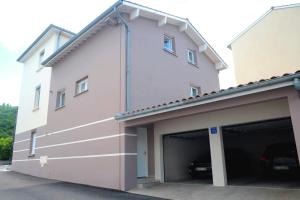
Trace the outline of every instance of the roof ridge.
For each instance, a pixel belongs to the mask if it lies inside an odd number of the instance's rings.
[[[271,9],[282,9],[296,7],[300,7],[300,3],[293,3],[291,4],[287,4],[276,6],[271,6]]]

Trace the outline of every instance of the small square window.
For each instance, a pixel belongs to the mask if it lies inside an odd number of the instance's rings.
[[[63,90],[59,91],[57,93],[56,108],[60,108],[65,106],[65,91]]]
[[[35,90],[34,106],[34,109],[38,109],[39,107],[40,100],[41,86],[37,86]]]
[[[190,87],[190,96],[193,97],[194,97],[200,94],[200,87]]]
[[[34,156],[35,155],[36,143],[36,133],[34,130],[31,134],[30,149],[30,156]]]
[[[194,65],[196,64],[196,60],[195,51],[189,50],[188,50],[187,55],[188,62]]]
[[[76,95],[84,92],[88,90],[88,77],[86,77],[76,82]]]
[[[164,49],[168,51],[173,53],[174,51],[175,53],[175,42],[174,38],[170,37],[165,35],[164,38]]]

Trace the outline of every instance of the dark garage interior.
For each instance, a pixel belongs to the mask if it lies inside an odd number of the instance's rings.
[[[203,129],[205,130],[200,130],[173,134],[163,135],[163,142],[164,174],[166,182],[185,182],[187,181],[193,183],[207,183],[212,184],[211,170],[210,151],[208,129]],[[190,172],[192,170],[196,169],[207,170],[203,176]],[[205,163],[206,168],[201,168],[194,165],[194,162],[200,162]]]
[[[300,187],[299,174],[299,164],[291,120],[290,118],[283,118],[285,119],[280,119],[264,121],[253,123],[235,125],[223,127],[223,138],[228,185],[249,185],[275,187]]]

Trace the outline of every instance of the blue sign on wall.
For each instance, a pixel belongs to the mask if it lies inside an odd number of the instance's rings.
[[[211,134],[217,134],[217,131],[218,133],[217,127],[211,127],[210,130]]]

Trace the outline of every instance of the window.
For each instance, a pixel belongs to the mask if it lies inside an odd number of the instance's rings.
[[[45,52],[45,49],[44,49],[40,52],[39,57],[39,63],[37,71],[41,71],[39,70],[43,68],[42,62],[44,61]]]
[[[170,52],[174,53],[175,51],[175,42],[174,38],[170,37],[165,35],[164,38],[164,49]]]
[[[65,91],[63,90],[59,91],[57,93],[56,108],[61,108],[65,106]]]
[[[36,133],[34,130],[31,134],[30,150],[30,156],[34,156],[35,155],[36,143]]]
[[[88,77],[86,77],[76,82],[76,95],[80,94],[88,90]]]
[[[198,87],[191,87],[190,90],[190,96],[193,97],[194,97],[200,94],[200,88]]]
[[[40,96],[41,90],[41,86],[37,86],[35,90],[34,106],[34,109],[38,109],[39,108]]]
[[[189,50],[188,51],[187,55],[188,63],[195,65],[196,64],[196,60],[195,51]]]

